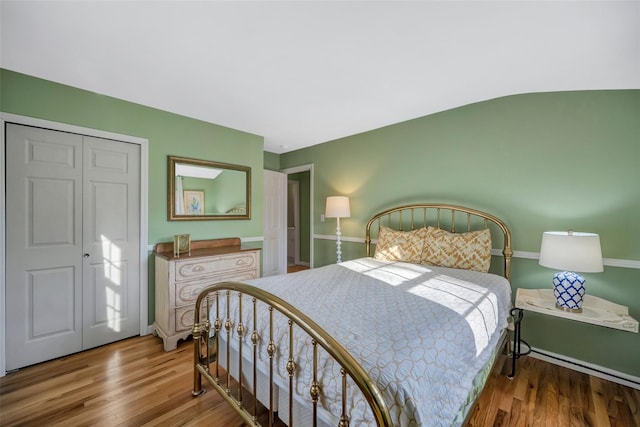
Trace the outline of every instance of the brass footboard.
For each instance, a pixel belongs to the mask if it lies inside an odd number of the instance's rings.
[[[280,298],[256,287],[236,282],[224,282],[206,287],[198,296],[195,308],[195,321],[193,329],[194,347],[194,381],[193,396],[203,394],[202,377],[242,416],[249,425],[258,425],[259,412],[257,374],[259,343],[268,344],[262,346],[267,352],[261,356],[268,358],[268,397],[264,403],[268,413],[267,425],[272,426],[275,418],[274,399],[274,357],[277,350],[274,341],[274,311],[287,318],[288,342],[286,370],[288,376],[289,424],[293,418],[294,394],[294,377],[297,372],[296,358],[304,355],[295,353],[294,327],[304,332],[311,340],[313,360],[308,362],[312,369],[312,380],[309,387],[308,402],[312,412],[314,427],[318,422],[318,406],[322,396],[322,385],[318,380],[318,345],[341,367],[338,384],[341,384],[341,412],[338,425],[344,427],[349,425],[347,393],[347,376],[358,387],[367,401],[378,426],[392,426],[390,414],[378,388],[358,362],[347,352],[345,348],[308,317]],[[237,353],[238,375],[234,382],[230,375],[231,355],[230,343],[232,339],[238,339]],[[268,325],[264,333],[256,329],[258,308],[268,309]],[[252,384],[244,384],[243,379],[243,360],[251,361]],[[242,320],[246,304],[250,306],[248,314],[253,330],[248,331]],[[237,297],[237,319],[230,319],[230,300]],[[226,374],[221,375],[220,353],[225,352],[227,364]],[[211,309],[216,316],[212,326],[208,318],[201,318],[204,307],[208,316]],[[247,406],[243,395],[245,388],[253,397]],[[243,345],[249,345],[253,354],[243,355]],[[221,333],[226,337],[225,348],[220,349]],[[233,327],[237,338],[231,337]],[[216,356],[211,364],[212,354]],[[214,334],[210,340],[212,329]]]

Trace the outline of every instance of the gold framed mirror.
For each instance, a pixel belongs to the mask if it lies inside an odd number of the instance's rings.
[[[175,156],[168,156],[168,220],[235,220],[251,218],[250,202],[251,196],[251,167]]]

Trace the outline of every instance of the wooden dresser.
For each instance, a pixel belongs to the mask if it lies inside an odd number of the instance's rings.
[[[153,326],[154,334],[163,338],[165,352],[175,349],[179,340],[189,337],[194,321],[194,309],[195,301],[199,293],[205,286],[223,281],[243,281],[260,277],[260,249],[242,247],[239,238],[191,241],[191,254],[183,253],[176,257],[173,250],[173,243],[160,243],[155,246],[155,319]],[[206,316],[206,310],[202,310],[203,316]]]

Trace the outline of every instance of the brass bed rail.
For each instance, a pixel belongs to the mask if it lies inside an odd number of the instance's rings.
[[[511,245],[511,237],[510,230],[504,222],[495,216],[485,212],[465,207],[447,204],[429,203],[419,203],[400,206],[385,210],[373,216],[366,225],[365,236],[365,252],[367,257],[371,256],[371,248],[373,243],[372,230],[376,237],[381,227],[385,225],[399,231],[409,231],[430,225],[439,228],[446,229],[453,233],[457,232],[472,231],[484,228],[491,228],[495,230],[499,230],[502,235],[502,254],[504,259],[503,272],[504,277],[510,281],[511,273],[511,260],[513,253]],[[377,228],[373,225],[377,224]]]
[[[309,402],[312,407],[313,425],[317,424],[317,411],[322,389],[317,380],[317,359],[318,345],[340,365],[342,397],[339,427],[347,427],[349,423],[346,392],[348,375],[360,390],[367,401],[378,426],[392,426],[390,414],[378,388],[361,366],[346,349],[306,315],[279,297],[251,285],[235,282],[221,282],[207,287],[201,291],[196,301],[193,327],[194,349],[194,381],[193,396],[203,394],[202,378],[206,379],[249,425],[258,425],[259,415],[257,385],[257,348],[260,340],[265,340],[269,366],[269,377],[268,404],[264,405],[268,411],[268,426],[274,425],[274,356],[276,348],[273,338],[273,310],[280,313],[287,319],[289,340],[286,369],[289,379],[289,421],[293,416],[293,379],[297,367],[294,357],[293,325],[304,331],[310,339],[313,350],[312,373],[313,377],[309,391]],[[253,403],[249,409],[243,400],[243,389],[248,385],[243,383],[243,341],[247,335],[252,351],[246,358],[253,361],[252,371],[253,381],[252,390],[248,390],[253,396]],[[238,377],[235,384],[237,391],[231,392],[230,357],[231,325],[235,325],[238,342]],[[215,357],[215,366],[211,368],[211,348],[210,337],[211,327],[215,330],[213,348],[220,354],[220,334],[226,334],[226,364],[226,374],[221,377],[219,363],[220,357]],[[256,330],[258,302],[269,311],[268,337],[264,337]],[[250,332],[242,322],[243,300],[248,296],[254,329]],[[238,320],[228,318],[231,297],[237,297]],[[204,307],[208,316],[210,309],[215,310],[215,320],[213,326],[208,318],[201,318]],[[226,313],[226,318],[221,317],[221,313]]]

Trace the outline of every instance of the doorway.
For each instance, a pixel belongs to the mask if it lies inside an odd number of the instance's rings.
[[[289,273],[303,269],[313,268],[313,240],[312,236],[313,224],[313,165],[303,165],[298,167],[282,170],[287,176],[287,210],[287,269]]]
[[[301,264],[300,251],[300,210],[299,206],[300,196],[300,183],[298,180],[288,179],[287,192],[287,262],[288,272],[291,272],[290,269]]]

